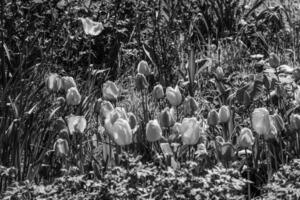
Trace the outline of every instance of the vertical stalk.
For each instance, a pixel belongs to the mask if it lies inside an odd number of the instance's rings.
[[[5,60],[4,54],[4,0],[2,0],[1,3],[1,29],[3,29],[1,32],[1,62],[2,68],[1,66],[2,82],[3,92],[6,86],[6,80],[5,69],[5,65],[4,58]]]
[[[245,149],[246,159],[248,167],[247,165],[248,168],[247,169],[247,178],[250,182],[250,174],[248,160],[248,155],[246,147]],[[250,183],[247,183],[247,189],[248,195],[248,199],[251,200],[251,192]]]

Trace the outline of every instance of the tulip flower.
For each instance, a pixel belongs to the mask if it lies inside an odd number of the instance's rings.
[[[59,138],[59,140],[58,138],[54,144],[53,149],[57,155],[62,156],[67,156],[69,153],[69,149],[68,142],[64,139]]]
[[[160,140],[162,137],[162,130],[157,120],[155,119],[156,120],[151,120],[147,123],[146,128],[146,139],[150,142],[154,142]]]
[[[130,126],[134,133],[136,131],[138,126],[137,121],[137,119],[135,115],[131,112],[130,112],[126,114],[128,115],[128,121]]]
[[[179,135],[180,134],[181,126],[182,124],[178,122],[176,122],[171,129],[172,134]]]
[[[182,136],[182,138],[183,144],[192,145],[198,144],[197,143],[200,137],[200,125],[198,121],[197,121],[195,117],[191,117],[193,118],[184,118],[182,122],[182,124],[180,128],[180,132]]]
[[[110,130],[108,130],[109,135],[110,134],[117,145],[122,146],[128,145],[132,143],[132,131],[128,122],[128,121],[121,118],[118,118],[113,124]]]
[[[144,77],[146,76],[140,73],[139,72],[136,76],[135,80],[135,84],[137,91],[141,91],[148,88],[149,84],[147,81],[146,77]]]
[[[76,87],[77,88],[76,84],[73,78],[74,77],[67,76],[63,76],[61,80],[62,80],[62,88],[65,92],[69,91],[67,90],[73,87]]]
[[[93,36],[97,36],[98,35],[102,32],[104,28],[102,23],[101,22],[97,22],[90,20],[92,19],[86,18],[79,18],[79,20],[81,20],[85,34]]]
[[[238,142],[237,143],[239,147],[246,149],[246,148],[251,149],[253,144],[254,144],[254,139],[252,131],[248,128],[243,128],[241,131],[241,132],[238,138]]]
[[[217,80],[222,80],[224,76],[224,72],[222,67],[218,66],[216,69],[216,76]]]
[[[257,108],[253,111],[252,116],[252,124],[254,131],[255,131],[259,134],[257,135],[266,135],[270,133],[271,125],[271,123],[269,117],[269,113],[267,109],[265,108]]]
[[[46,79],[46,84],[47,88],[51,91],[57,92],[58,91],[62,88],[62,81],[59,75],[55,73],[51,73],[51,75],[50,73]]]
[[[114,82],[110,81],[108,81],[103,84],[102,93],[104,99],[110,101],[116,101],[119,95],[119,90]]]
[[[161,84],[157,84],[159,85],[154,86],[152,93],[153,97],[157,100],[162,99],[164,97],[164,93],[163,88]]]
[[[107,117],[114,109],[113,105],[108,101],[104,100],[98,99],[95,105],[95,112],[99,114],[100,114],[100,115],[103,119],[107,118]]]
[[[125,108],[117,107],[116,108],[109,112],[107,116],[105,118],[105,127],[107,130],[111,129],[111,128],[116,121],[120,118],[124,119],[124,120],[128,121],[128,117],[126,111],[123,109]]]
[[[216,142],[220,143],[221,144],[225,143],[225,141],[223,137],[221,136],[216,136]]]
[[[169,108],[166,108],[160,113],[159,118],[159,122],[162,128],[163,127],[170,127],[174,125],[175,121],[170,112]]]
[[[231,114],[230,116],[230,110],[228,106],[224,106],[224,104],[219,110],[219,122],[222,123],[227,123],[230,119]]]
[[[300,105],[300,88],[297,88],[295,92],[295,100],[298,105]]]
[[[186,98],[185,99],[185,100],[183,104],[183,108],[185,116],[186,115],[193,115],[198,108],[198,104],[194,98],[189,96]]]
[[[280,58],[274,53],[270,53],[269,59],[269,63],[272,68],[277,68],[280,64]]]
[[[84,133],[85,130],[87,126],[87,122],[85,118],[83,117],[85,116],[77,116],[71,115],[67,117],[67,122],[70,133],[72,135],[77,132],[78,133],[82,133],[80,134]]]
[[[177,106],[181,103],[182,99],[182,95],[181,94],[178,86],[177,85],[174,89],[171,87],[167,87],[166,92],[166,97],[169,102],[172,106]]]
[[[216,126],[218,124],[219,120],[218,112],[214,109],[212,109],[208,114],[208,116],[207,121],[208,125],[212,126]]]
[[[297,67],[293,69],[292,75],[296,83],[299,79],[300,81],[300,67]]]
[[[143,60],[141,61],[140,61],[137,68],[137,72],[143,74],[145,76],[151,75],[151,70],[147,62]]]
[[[290,125],[292,130],[300,130],[300,115],[298,114],[291,114],[290,119]]]
[[[81,101],[81,96],[77,88],[75,87],[70,87],[72,88],[68,89],[66,97],[66,101],[68,105],[79,105]]]
[[[278,132],[281,132],[285,130],[285,125],[283,120],[281,116],[277,114],[272,115],[269,117],[271,117],[276,128]]]

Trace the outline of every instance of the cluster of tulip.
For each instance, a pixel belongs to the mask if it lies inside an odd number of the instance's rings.
[[[57,74],[55,73],[50,73],[46,79],[46,84],[49,90],[53,92],[57,92],[62,91],[66,93],[66,97],[65,99],[68,105],[79,105],[81,101],[81,96],[77,88],[77,86],[73,78],[69,76],[65,76],[61,77]]]

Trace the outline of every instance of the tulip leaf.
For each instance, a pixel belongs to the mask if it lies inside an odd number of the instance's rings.
[[[154,66],[156,66],[158,65],[154,62],[153,57],[155,57],[155,53],[154,52],[148,45],[144,44],[143,45],[143,49],[145,53]]]
[[[189,60],[188,66],[189,78],[189,82],[192,83],[194,82],[195,74],[196,70],[195,69],[195,59],[194,50],[193,47],[190,51]]]
[[[59,106],[56,108],[51,112],[49,116],[48,121],[52,120],[52,119],[57,111],[62,107],[60,106]]]

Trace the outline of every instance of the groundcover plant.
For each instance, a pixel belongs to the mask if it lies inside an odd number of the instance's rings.
[[[300,2],[284,0],[181,0],[123,0],[34,0],[30,1],[12,0],[1,0],[0,64],[0,198],[5,200],[54,199],[253,199],[300,199],[299,175],[300,171],[300,66]]]

